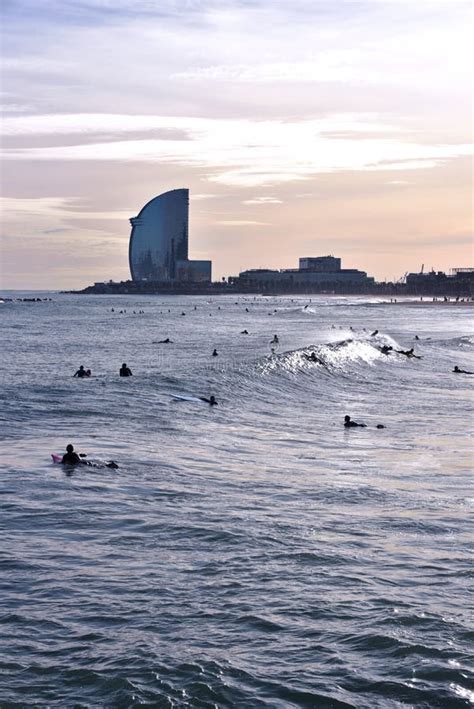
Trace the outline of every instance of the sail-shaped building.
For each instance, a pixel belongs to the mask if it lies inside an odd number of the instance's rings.
[[[183,188],[166,192],[150,200],[141,210],[137,216],[130,219],[132,227],[129,249],[129,261],[132,281],[149,281],[166,283],[173,282],[193,282],[202,283],[211,281],[211,261],[193,261],[188,259],[189,197],[189,190]]]

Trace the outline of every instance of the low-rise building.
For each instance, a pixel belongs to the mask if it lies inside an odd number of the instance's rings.
[[[299,269],[284,269],[280,270],[264,269],[252,269],[241,272],[238,277],[231,278],[230,282],[246,290],[256,290],[274,292],[278,291],[287,292],[366,292],[374,285],[374,278],[367,276],[366,272],[355,269],[341,269],[341,259],[333,256],[325,256],[323,257],[306,257],[299,259]]]

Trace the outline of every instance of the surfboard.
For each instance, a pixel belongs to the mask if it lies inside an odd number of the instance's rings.
[[[103,468],[105,467],[114,469],[119,467],[114,461],[86,460],[81,457],[81,464],[89,467],[98,468]],[[56,454],[51,454],[52,461],[56,464],[61,464],[63,456]]]
[[[204,402],[198,397],[191,395],[186,395],[170,394],[170,397],[175,400],[201,403],[207,403],[205,402]]]

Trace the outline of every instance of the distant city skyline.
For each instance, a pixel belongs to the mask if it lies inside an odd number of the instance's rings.
[[[3,137],[1,288],[78,288],[103,279],[128,279],[129,219],[153,196],[184,186],[190,189],[190,259],[212,260],[215,280],[252,268],[289,268],[303,256],[340,255],[347,267],[361,269],[380,280],[398,278],[408,271],[441,270],[472,265],[471,3],[463,0],[315,2],[311,0],[163,0],[157,3],[146,0],[45,0],[13,0],[3,8]]]

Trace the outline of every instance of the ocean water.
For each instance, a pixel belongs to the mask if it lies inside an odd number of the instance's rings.
[[[376,298],[151,297],[50,295],[51,303],[0,302],[1,339],[0,707],[309,707],[326,708],[465,707],[474,704],[472,597],[472,392],[474,376],[452,374],[453,365],[474,370],[472,310],[467,306],[383,302]],[[52,463],[50,453],[62,453],[69,441],[91,461],[116,460],[120,469],[81,466],[71,471]],[[382,343],[417,352],[422,360],[380,353]],[[342,424],[345,413],[368,426],[347,431]],[[93,371],[90,380],[72,378],[80,363]],[[122,361],[134,371],[131,379],[117,377]],[[191,397],[216,395],[216,408]],[[312,363],[303,356],[314,351],[324,364]],[[275,333],[281,342],[273,353],[269,344]],[[155,344],[168,336],[173,344]]]

